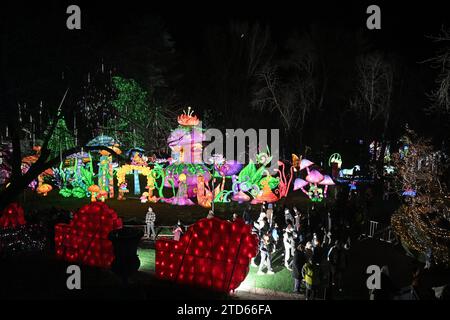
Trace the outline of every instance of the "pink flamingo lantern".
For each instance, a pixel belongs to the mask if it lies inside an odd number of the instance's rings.
[[[294,166],[291,166],[290,171],[290,175],[289,180],[288,182],[284,171],[285,170],[285,166],[283,162],[279,161],[278,162],[278,166],[282,169],[275,169],[275,171],[279,173],[279,187],[276,193],[280,194],[279,195],[279,199],[280,199],[287,196],[291,183],[293,178]]]

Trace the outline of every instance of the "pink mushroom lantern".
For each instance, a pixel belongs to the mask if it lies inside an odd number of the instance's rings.
[[[335,185],[334,181],[332,179],[329,175],[324,175],[324,176],[323,180],[318,184],[323,185],[325,186],[324,193],[325,197],[326,197],[328,186],[333,185]]]
[[[241,191],[239,191],[239,192],[233,195],[232,198],[233,201],[237,201],[239,203],[246,202],[250,201],[250,197],[248,195]]]
[[[308,173],[308,175],[310,174],[309,167],[314,164],[314,163],[307,159],[302,159],[300,165],[300,170],[302,170],[306,168],[306,169]]]
[[[324,181],[324,177],[318,170],[312,169],[305,178],[309,183],[314,185],[314,187],[311,186],[309,189],[309,195],[311,199],[319,199],[320,196],[319,191],[317,186],[323,179]]]
[[[324,180],[324,176],[317,170],[314,169],[309,172],[305,179],[310,183],[314,184],[317,188],[317,184]]]
[[[296,178],[294,182],[294,191],[301,189],[307,196],[308,194],[307,192],[304,188],[307,184],[308,186],[308,182],[300,178]]]

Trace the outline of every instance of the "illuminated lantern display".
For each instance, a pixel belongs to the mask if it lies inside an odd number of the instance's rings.
[[[335,184],[331,177],[327,175],[324,175],[324,179],[318,183],[320,184],[318,185],[323,185],[325,186],[324,191],[324,195],[326,198],[328,187],[328,186],[332,185],[336,185]]]
[[[91,202],[95,202],[96,200],[97,195],[100,191],[100,187],[97,185],[92,185],[90,186],[89,186],[88,190],[91,194]]]
[[[298,171],[300,167],[300,162],[298,157],[294,154],[293,155],[293,163],[290,169],[289,179],[287,179],[285,172],[285,166],[283,162],[282,161],[278,161],[278,166],[281,168],[275,170],[279,175],[279,181],[278,194],[280,199],[287,196],[294,175],[295,174],[293,173]],[[298,169],[295,168],[298,167]],[[294,158],[297,157],[296,159]]]
[[[307,191],[303,188],[308,185],[308,182],[300,178],[296,178],[294,182],[294,191],[301,189],[306,195],[307,193]]]
[[[122,226],[122,221],[114,210],[108,207],[105,203],[99,202],[93,202],[81,208],[74,216],[70,224],[57,224],[55,227],[55,244],[56,256],[70,262],[105,268],[109,268],[114,258],[112,242],[107,237],[112,230],[120,229]]]
[[[197,178],[197,200],[199,205],[205,208],[211,208],[212,198],[212,192],[208,189],[208,185],[206,184],[203,176],[199,175]]]
[[[272,192],[267,180],[262,179],[264,180],[261,180],[261,184],[263,187],[262,189],[259,193],[251,202],[252,204],[256,204],[265,202],[269,203],[278,201],[278,197]]]
[[[343,169],[339,171],[339,177],[342,178],[346,178],[355,176],[357,173],[358,172],[361,170],[359,165],[355,165],[353,168],[349,169]]]
[[[128,193],[130,191],[127,189],[126,176],[128,174],[136,173],[146,176],[147,185],[146,187],[147,191],[146,192],[149,199],[153,197],[153,191],[155,188],[154,184],[155,180],[152,174],[152,169],[147,166],[134,164],[125,164],[117,169],[116,174],[117,180],[117,184],[119,188],[119,193],[118,200],[124,200],[124,193]],[[139,182],[139,179],[136,180]]]
[[[90,186],[95,185],[94,179],[95,175],[93,169],[92,158],[90,154],[83,151],[68,156],[60,165],[59,168],[53,168],[55,186],[60,189],[59,194],[66,197],[84,198],[92,194],[88,189]]]
[[[257,237],[251,233],[251,227],[242,221],[230,222],[214,217],[209,219],[205,218],[198,221],[188,229],[179,241],[169,240],[156,240],[156,275],[160,278],[174,281],[178,283],[189,284],[225,292],[236,289],[245,278],[249,270],[249,260],[257,254]]]
[[[3,228],[15,228],[18,226],[24,225],[26,222],[24,216],[24,211],[21,206],[17,203],[11,203],[4,209],[1,215],[0,220],[0,227]]]
[[[172,131],[167,139],[167,143],[171,151],[170,164],[164,168],[163,179],[164,186],[173,190],[173,194],[172,198],[160,197],[163,202],[179,205],[192,205],[195,203],[188,198],[197,198],[198,182],[197,177],[200,175],[204,177],[204,183],[207,184],[211,178],[208,168],[203,164],[202,157],[202,143],[205,139],[202,128],[198,126],[200,122],[197,116],[193,115],[193,112],[189,106],[187,113],[185,112],[177,118],[179,126]],[[201,205],[207,207],[209,201],[203,197],[206,195],[200,194]],[[179,188],[176,193],[175,188]]]
[[[339,174],[339,169],[341,168],[342,164],[342,158],[340,154],[338,153],[334,153],[329,157],[328,164],[332,170],[332,176],[334,179],[338,178]]]
[[[307,159],[302,159],[300,163],[300,170],[306,169],[308,174],[310,173],[309,168],[309,167],[313,165],[314,163]]]
[[[172,131],[167,141],[171,151],[171,156],[174,162],[179,163],[202,163],[202,143],[205,139],[202,129],[197,127],[200,122],[197,116],[193,115],[193,110],[188,106],[188,113],[185,112],[177,118],[179,127]]]
[[[42,184],[36,189],[37,191],[37,193],[43,196],[47,196],[48,192],[50,192],[52,190],[52,186],[48,184]]]
[[[40,146],[33,146],[33,151],[37,152],[33,155],[27,156],[23,158],[22,157],[21,170],[23,174],[27,172],[34,163],[38,160],[40,156],[41,148]],[[53,170],[50,168],[39,174],[37,179],[32,181],[28,186],[34,190],[35,190],[42,185],[44,178],[44,176],[53,176]],[[48,193],[37,192],[45,196]]]
[[[309,171],[308,175],[306,176],[305,180],[300,178],[295,179],[294,184],[294,191],[300,189],[304,193],[314,202],[319,202],[323,200],[327,195],[328,187],[335,184],[331,177],[327,175],[323,175],[317,170],[314,169]],[[309,185],[308,191],[304,188]],[[324,186],[324,189],[323,189],[318,186]]]

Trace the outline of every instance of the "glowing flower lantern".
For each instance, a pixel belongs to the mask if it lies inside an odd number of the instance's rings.
[[[169,280],[179,283],[195,285],[225,292],[236,289],[245,278],[249,270],[249,260],[257,254],[257,237],[251,233],[251,226],[247,225],[240,219],[234,222],[225,221],[215,217],[201,219],[191,226],[179,241],[169,240],[157,240],[156,245],[156,277]]]
[[[215,164],[215,168],[220,175],[223,176],[232,176],[237,174],[242,170],[243,166],[241,163],[235,160],[227,160],[222,164]]]
[[[193,110],[191,110],[191,107],[188,107],[188,112],[185,111],[184,110],[182,115],[178,116],[177,121],[180,125],[185,126],[196,126],[199,124],[199,120],[198,117],[193,115]]]

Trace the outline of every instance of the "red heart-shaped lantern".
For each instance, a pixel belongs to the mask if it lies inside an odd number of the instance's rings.
[[[203,287],[208,287],[220,291],[228,292],[237,288],[247,275],[249,268],[250,259],[257,254],[257,237],[251,233],[251,226],[246,224],[241,220],[234,222],[225,221],[215,217],[210,219],[201,219],[189,228],[186,233],[179,241],[169,240],[157,240],[156,245],[156,273],[157,277],[174,281],[180,283],[197,285]]]
[[[55,242],[56,256],[70,262],[74,262],[94,266],[109,268],[114,258],[112,242],[107,237],[112,230],[118,229],[122,227],[122,221],[117,215],[115,211],[102,202],[93,202],[82,207],[74,216],[70,224],[57,224],[55,227]]]

